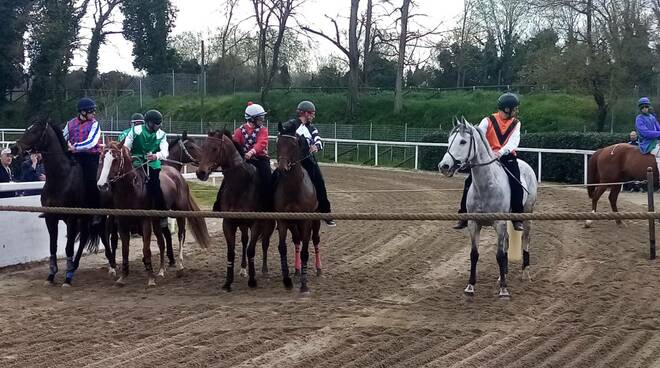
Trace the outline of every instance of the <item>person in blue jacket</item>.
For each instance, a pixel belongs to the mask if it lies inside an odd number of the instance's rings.
[[[658,165],[660,168],[660,124],[655,116],[650,111],[651,105],[649,97],[641,97],[638,102],[640,113],[637,115],[635,124],[638,135],[639,145],[641,152],[653,154]]]

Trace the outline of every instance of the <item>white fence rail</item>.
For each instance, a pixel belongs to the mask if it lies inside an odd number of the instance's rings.
[[[366,146],[373,147],[374,151],[374,166],[379,166],[379,148],[388,147],[406,147],[414,149],[414,169],[419,170],[419,155],[420,147],[447,147],[448,143],[412,142],[390,141],[360,140],[347,139],[323,138],[327,148],[329,142],[334,148],[334,162],[337,163],[339,154],[338,148],[339,144],[346,145]],[[517,151],[537,153],[538,157],[537,164],[537,177],[540,183],[542,180],[542,160],[543,154],[567,154],[583,156],[583,183],[587,185],[587,169],[589,156],[596,151],[591,150],[573,149],[526,148],[522,147]],[[25,130],[22,129],[0,129],[0,145],[5,147],[14,142],[17,137]],[[103,133],[104,137],[115,137],[119,135],[120,131],[108,131]],[[200,134],[188,134],[189,137],[205,139],[206,135]],[[277,136],[270,136],[270,140],[274,140]],[[169,134],[169,136],[177,136],[177,134]]]

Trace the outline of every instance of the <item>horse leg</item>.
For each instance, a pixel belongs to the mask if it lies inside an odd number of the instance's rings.
[[[168,260],[168,265],[171,266],[175,265],[176,260],[175,262],[173,247],[172,234],[168,226],[161,228],[165,243],[166,253]]]
[[[74,267],[74,271],[78,269],[80,260],[84,249],[84,245],[87,244],[90,234],[89,228],[91,219],[92,218],[88,219],[84,217],[80,220],[79,233],[79,245],[75,255],[73,267]]]
[[[78,233],[78,219],[70,217],[67,221],[67,242],[65,252],[66,250],[67,264],[66,277],[64,282],[63,287],[70,287],[75,270],[74,263],[74,251],[75,243]]]
[[[603,186],[597,186],[592,195],[592,211],[594,214],[597,210],[597,204],[600,198],[604,193],[607,189],[607,187]],[[592,224],[592,220],[586,220],[585,222],[585,226],[586,228],[590,228]]]
[[[280,255],[281,269],[284,284],[285,288],[290,289],[294,286],[289,275],[289,272],[287,260],[287,247],[286,243],[287,231],[287,222],[283,220],[278,220],[277,222],[279,238],[278,250]]]
[[[240,275],[243,277],[247,277],[248,273],[247,272],[247,252],[248,244],[250,240],[250,227],[244,225],[240,225],[241,235],[241,241],[242,247],[241,264]]]
[[[222,287],[223,290],[230,292],[234,277],[235,246],[236,238],[237,225],[233,222],[226,219],[223,222],[223,233],[224,233],[227,245],[227,261],[226,278],[225,283]]]
[[[116,286],[124,286],[127,278],[129,274],[129,260],[130,238],[130,225],[122,219],[120,224],[118,226],[119,236],[121,240],[122,246],[122,270],[121,274],[119,278],[115,283]]]
[[[307,285],[307,265],[309,258],[309,245],[311,234],[311,221],[301,221],[299,226],[301,235],[302,247],[300,254],[301,261],[300,288],[300,293],[310,293],[309,289]]]
[[[52,215],[45,215],[45,220],[49,234],[50,257],[49,264],[49,271],[46,283],[46,285],[54,285],[54,280],[55,276],[58,271],[57,260],[57,248],[58,226],[59,219]]]
[[[311,237],[315,252],[315,265],[317,273],[317,276],[321,276],[322,274],[321,253],[320,252],[320,237],[319,233],[320,229],[320,221],[316,220],[312,224],[312,232]]]
[[[248,286],[252,288],[256,288],[257,286],[255,264],[254,260],[256,251],[256,244],[262,232],[262,227],[258,221],[254,221],[251,227],[250,233],[250,237],[249,242],[247,247],[248,269]]]
[[[183,276],[184,264],[183,260],[185,237],[186,239],[186,218],[182,217],[177,219],[178,234],[179,248],[179,261],[176,265],[177,269],[177,276]]]
[[[109,267],[108,274],[113,278],[117,275],[116,266],[116,260],[117,236],[117,231],[114,216],[109,216],[107,219],[105,229],[105,234],[103,238],[106,258],[107,258],[109,263]]]
[[[294,245],[294,269],[295,267],[294,276],[300,276],[301,266],[301,235],[300,231],[301,227],[301,221],[294,221],[291,230],[292,234],[292,238]]]
[[[478,248],[481,226],[473,221],[468,221],[468,227],[470,235],[471,243],[471,247],[470,260],[471,264],[469,282],[466,288],[465,287],[464,293],[469,296],[473,296],[475,293],[476,276],[477,264],[479,256]]]
[[[616,186],[611,186],[610,189],[610,193],[608,197],[611,207],[612,211],[614,212],[618,212],[617,202],[618,198],[618,196],[622,188],[620,184]],[[617,225],[621,225],[623,224],[621,220],[617,219],[618,220],[615,220]]]
[[[532,222],[528,220],[524,222],[524,230],[522,236],[523,255],[522,272],[521,276],[523,281],[525,280],[525,276],[527,276],[528,281],[532,282],[531,274],[529,269],[530,265],[530,256],[529,252],[530,240],[530,236],[531,226]]]
[[[509,298],[510,294],[507,287],[508,261],[508,235],[506,223],[505,221],[495,221],[495,227],[497,235],[497,250],[496,257],[500,273],[500,277],[499,284],[500,282],[499,297],[502,298]]]
[[[156,286],[151,257],[150,243],[151,239],[152,225],[156,229],[158,229],[160,225],[160,219],[149,219],[144,221],[143,222],[143,233],[142,237],[143,243],[143,262],[148,279],[147,287]]]
[[[268,269],[267,258],[268,250],[270,242],[270,238],[273,232],[275,226],[275,222],[271,220],[264,220],[263,223],[262,246],[262,274],[267,275],[269,270]]]
[[[171,233],[169,227],[160,227],[160,220],[158,224],[154,223],[154,234],[156,237],[157,244],[159,248],[160,256],[160,261],[158,275],[159,276],[164,278],[167,269],[167,265],[165,261],[166,253],[169,260],[171,261],[173,258],[173,254]]]

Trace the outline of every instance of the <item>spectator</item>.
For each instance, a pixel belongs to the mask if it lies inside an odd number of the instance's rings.
[[[21,182],[29,182],[44,181],[46,180],[42,157],[40,153],[33,153],[22,163],[21,178]],[[27,190],[23,192],[23,195],[38,195],[41,193],[41,189],[35,189],[33,190]]]
[[[4,148],[0,153],[0,166],[2,166],[0,169],[0,183],[4,183],[13,182],[14,180],[11,168],[12,159],[11,150],[8,148]],[[0,192],[0,198],[7,198],[15,196],[15,192]]]
[[[644,190],[644,188],[641,184],[633,183],[627,183],[623,185],[623,189],[624,191],[635,192],[639,192]],[[628,144],[639,146],[637,132],[634,130],[630,132],[629,136],[629,140]]]
[[[639,146],[637,132],[633,130],[633,131],[630,132],[629,139],[630,139],[628,143],[634,145]]]

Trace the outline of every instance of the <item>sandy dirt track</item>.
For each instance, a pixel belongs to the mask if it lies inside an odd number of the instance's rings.
[[[388,222],[340,221],[336,229],[322,228],[324,277],[310,276],[311,297],[299,297],[297,290],[287,292],[281,284],[278,249],[272,245],[269,254],[270,275],[258,274],[259,287],[252,291],[238,274],[231,294],[219,290],[224,280],[225,246],[218,220],[208,220],[214,247],[207,253],[188,240],[186,274],[179,279],[171,271],[155,288],[147,289],[138,240],[133,238],[131,275],[125,288],[114,287],[101,254],[85,257],[71,289],[43,286],[48,264],[42,263],[0,271],[0,367],[255,367],[502,367],[647,367],[660,365],[660,293],[656,285],[660,277],[660,266],[648,260],[646,224],[642,221],[630,221],[620,228],[612,222],[596,222],[590,230],[575,222],[535,222],[531,255],[533,282],[521,282],[519,264],[510,264],[510,302],[497,300],[494,230],[484,230],[475,298],[469,300],[461,294],[468,280],[469,260],[468,233],[452,230],[449,222]],[[446,212],[455,210],[459,191],[419,193],[330,193],[335,212]],[[456,188],[463,184],[460,178],[447,179],[435,174],[334,167],[323,167],[329,190]],[[542,189],[537,211],[584,211],[590,209],[585,191]],[[621,211],[637,210],[640,206],[622,201]],[[61,260],[57,282],[62,283],[64,264]],[[261,263],[261,248],[257,249],[257,265]]]

